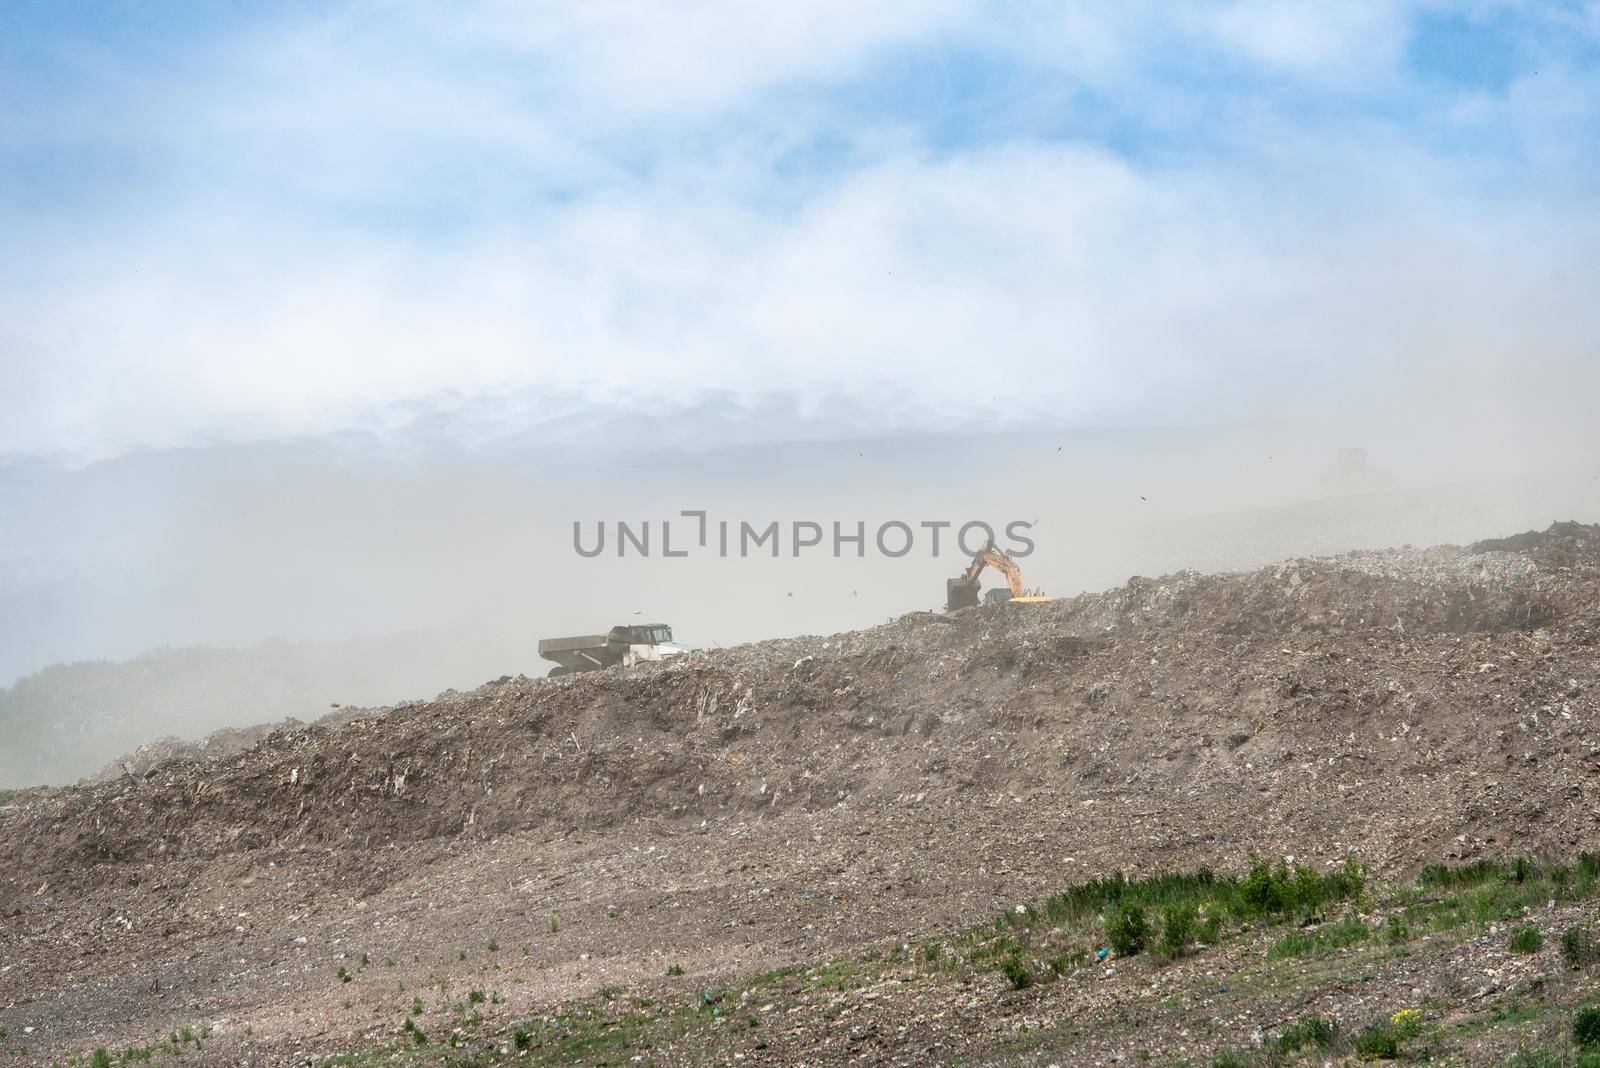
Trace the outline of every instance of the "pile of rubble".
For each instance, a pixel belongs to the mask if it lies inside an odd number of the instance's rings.
[[[553,679],[503,678],[472,691],[389,708],[341,710],[339,718],[119,761],[100,781],[0,798],[0,915],[13,917],[0,949],[38,984],[76,990],[99,967],[108,991],[143,953],[189,960],[197,990],[224,974],[250,998],[302,999],[275,932],[306,917],[384,899],[426,986],[455,964],[463,925],[495,917],[551,927],[526,966],[561,968],[563,991],[602,975],[558,935],[555,914],[594,913],[588,948],[655,969],[663,939],[793,946],[815,953],[928,925],[931,916],[962,924],[1090,873],[1243,865],[1250,854],[1362,859],[1378,874],[1404,878],[1426,863],[1508,851],[1568,855],[1600,835],[1600,529],[1561,523],[1543,533],[1466,548],[1405,549],[1296,560],[1238,575],[1175,574],[1061,602],[912,614],[871,630],[696,652],[664,663]],[[109,1021],[147,997],[123,992],[77,1010]],[[247,938],[277,971],[239,971]],[[76,958],[55,955],[62,938],[81,948]]]
[[[548,826],[593,828],[642,819],[695,822],[721,816],[996,789],[1013,791],[1043,783],[1085,790],[1173,774],[1226,777],[1240,771],[1226,738],[1250,738],[1265,764],[1312,759],[1325,769],[1361,759],[1382,736],[1425,738],[1434,757],[1477,766],[1489,750],[1526,748],[1529,730],[1556,731],[1536,748],[1566,748],[1590,760],[1590,701],[1600,539],[1592,528],[1561,525],[1509,548],[1402,550],[1293,561],[1245,574],[1134,579],[1118,590],[1048,604],[909,616],[872,630],[699,652],[663,665],[542,680],[518,677],[392,709],[344,710],[337,720],[272,730],[241,752],[181,750],[177,759],[118,762],[119,775],[8,807],[0,835],[33,866],[72,878],[96,879],[106,864],[313,844],[349,851],[348,863],[370,879],[385,862],[381,848]],[[1388,755],[1356,773],[1375,806],[1397,766]],[[1432,799],[1415,815],[1421,824],[1440,808]],[[1438,843],[1415,841],[1417,860]]]

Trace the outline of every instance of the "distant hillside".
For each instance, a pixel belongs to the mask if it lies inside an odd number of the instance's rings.
[[[65,783],[95,774],[113,759],[146,744],[174,736],[193,741],[220,729],[295,719],[310,720],[328,713],[333,704],[379,704],[435,694],[450,687],[468,687],[508,672],[531,669],[530,646],[513,649],[514,641],[486,642],[460,631],[429,631],[330,645],[272,640],[247,649],[187,648],[157,649],[126,662],[89,661],[50,666],[0,691],[0,788]]]

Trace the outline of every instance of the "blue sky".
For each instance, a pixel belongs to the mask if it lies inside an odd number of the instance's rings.
[[[518,418],[537,418],[545,394],[609,405],[690,403],[701,393],[895,396],[895,418],[924,427],[971,408],[973,362],[994,369],[983,403],[1010,417],[1088,421],[1244,418],[1309,394],[1330,417],[1386,417],[1369,384],[1381,374],[1389,398],[1439,394],[1489,415],[1539,401],[1504,387],[1515,366],[1592,372],[1600,131],[1600,2],[976,3],[941,1],[871,5],[390,3],[7,5],[0,18],[0,388],[12,401],[0,452],[82,461],[136,449],[391,426],[426,407],[504,397]]]

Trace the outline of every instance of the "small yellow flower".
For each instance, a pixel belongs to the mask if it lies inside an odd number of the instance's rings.
[[[1411,1008],[1397,1011],[1391,1016],[1391,1023],[1396,1030],[1409,1037],[1417,1035],[1421,1030],[1422,1013],[1421,1009]]]

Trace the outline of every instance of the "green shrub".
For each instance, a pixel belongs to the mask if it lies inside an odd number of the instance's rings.
[[[1586,925],[1570,927],[1562,936],[1561,945],[1561,954],[1563,962],[1569,969],[1578,970],[1600,960],[1600,945]]]
[[[680,965],[674,964],[668,967],[665,974],[669,977],[675,977],[685,975],[684,969]]]
[[[1543,946],[1542,934],[1536,926],[1528,925],[1519,928],[1514,932],[1508,943],[1508,949],[1512,952],[1522,954],[1530,954],[1538,952]]]
[[[1271,1043],[1271,1048],[1280,1054],[1292,1054],[1308,1047],[1327,1050],[1337,1042],[1339,1030],[1338,1021],[1309,1017],[1286,1026]]]
[[[1600,1007],[1590,1007],[1579,1012],[1574,1018],[1572,1026],[1573,1041],[1580,1047],[1587,1050],[1600,1047]]]
[[[1240,902],[1253,914],[1260,915],[1281,911],[1284,903],[1281,882],[1275,878],[1271,865],[1263,859],[1255,858],[1250,872],[1239,887]]]
[[[1144,949],[1149,935],[1149,928],[1143,907],[1124,901],[1107,920],[1106,931],[1108,940],[1118,956],[1135,956]]]
[[[1386,1023],[1378,1023],[1367,1028],[1355,1035],[1352,1044],[1359,1060],[1364,1061],[1373,1061],[1398,1058],[1400,1050],[1400,1036],[1392,1026]]]
[[[1020,990],[1029,987],[1032,983],[1031,973],[1018,956],[1013,955],[1007,958],[1002,965],[1002,971],[1014,990]]]
[[[1339,872],[1321,876],[1313,869],[1301,866],[1291,867],[1286,859],[1280,859],[1275,866],[1260,858],[1254,858],[1250,872],[1237,888],[1241,912],[1248,916],[1271,917],[1286,913],[1303,918],[1319,915],[1328,903],[1359,897],[1363,889],[1365,879],[1362,867],[1349,859]]]
[[[105,1047],[101,1047],[94,1050],[89,1063],[92,1068],[111,1068],[111,1061],[109,1053]]]
[[[1159,947],[1162,952],[1170,956],[1181,956],[1194,937],[1195,921],[1193,908],[1187,904],[1175,903],[1164,908],[1162,916],[1162,924]]]

